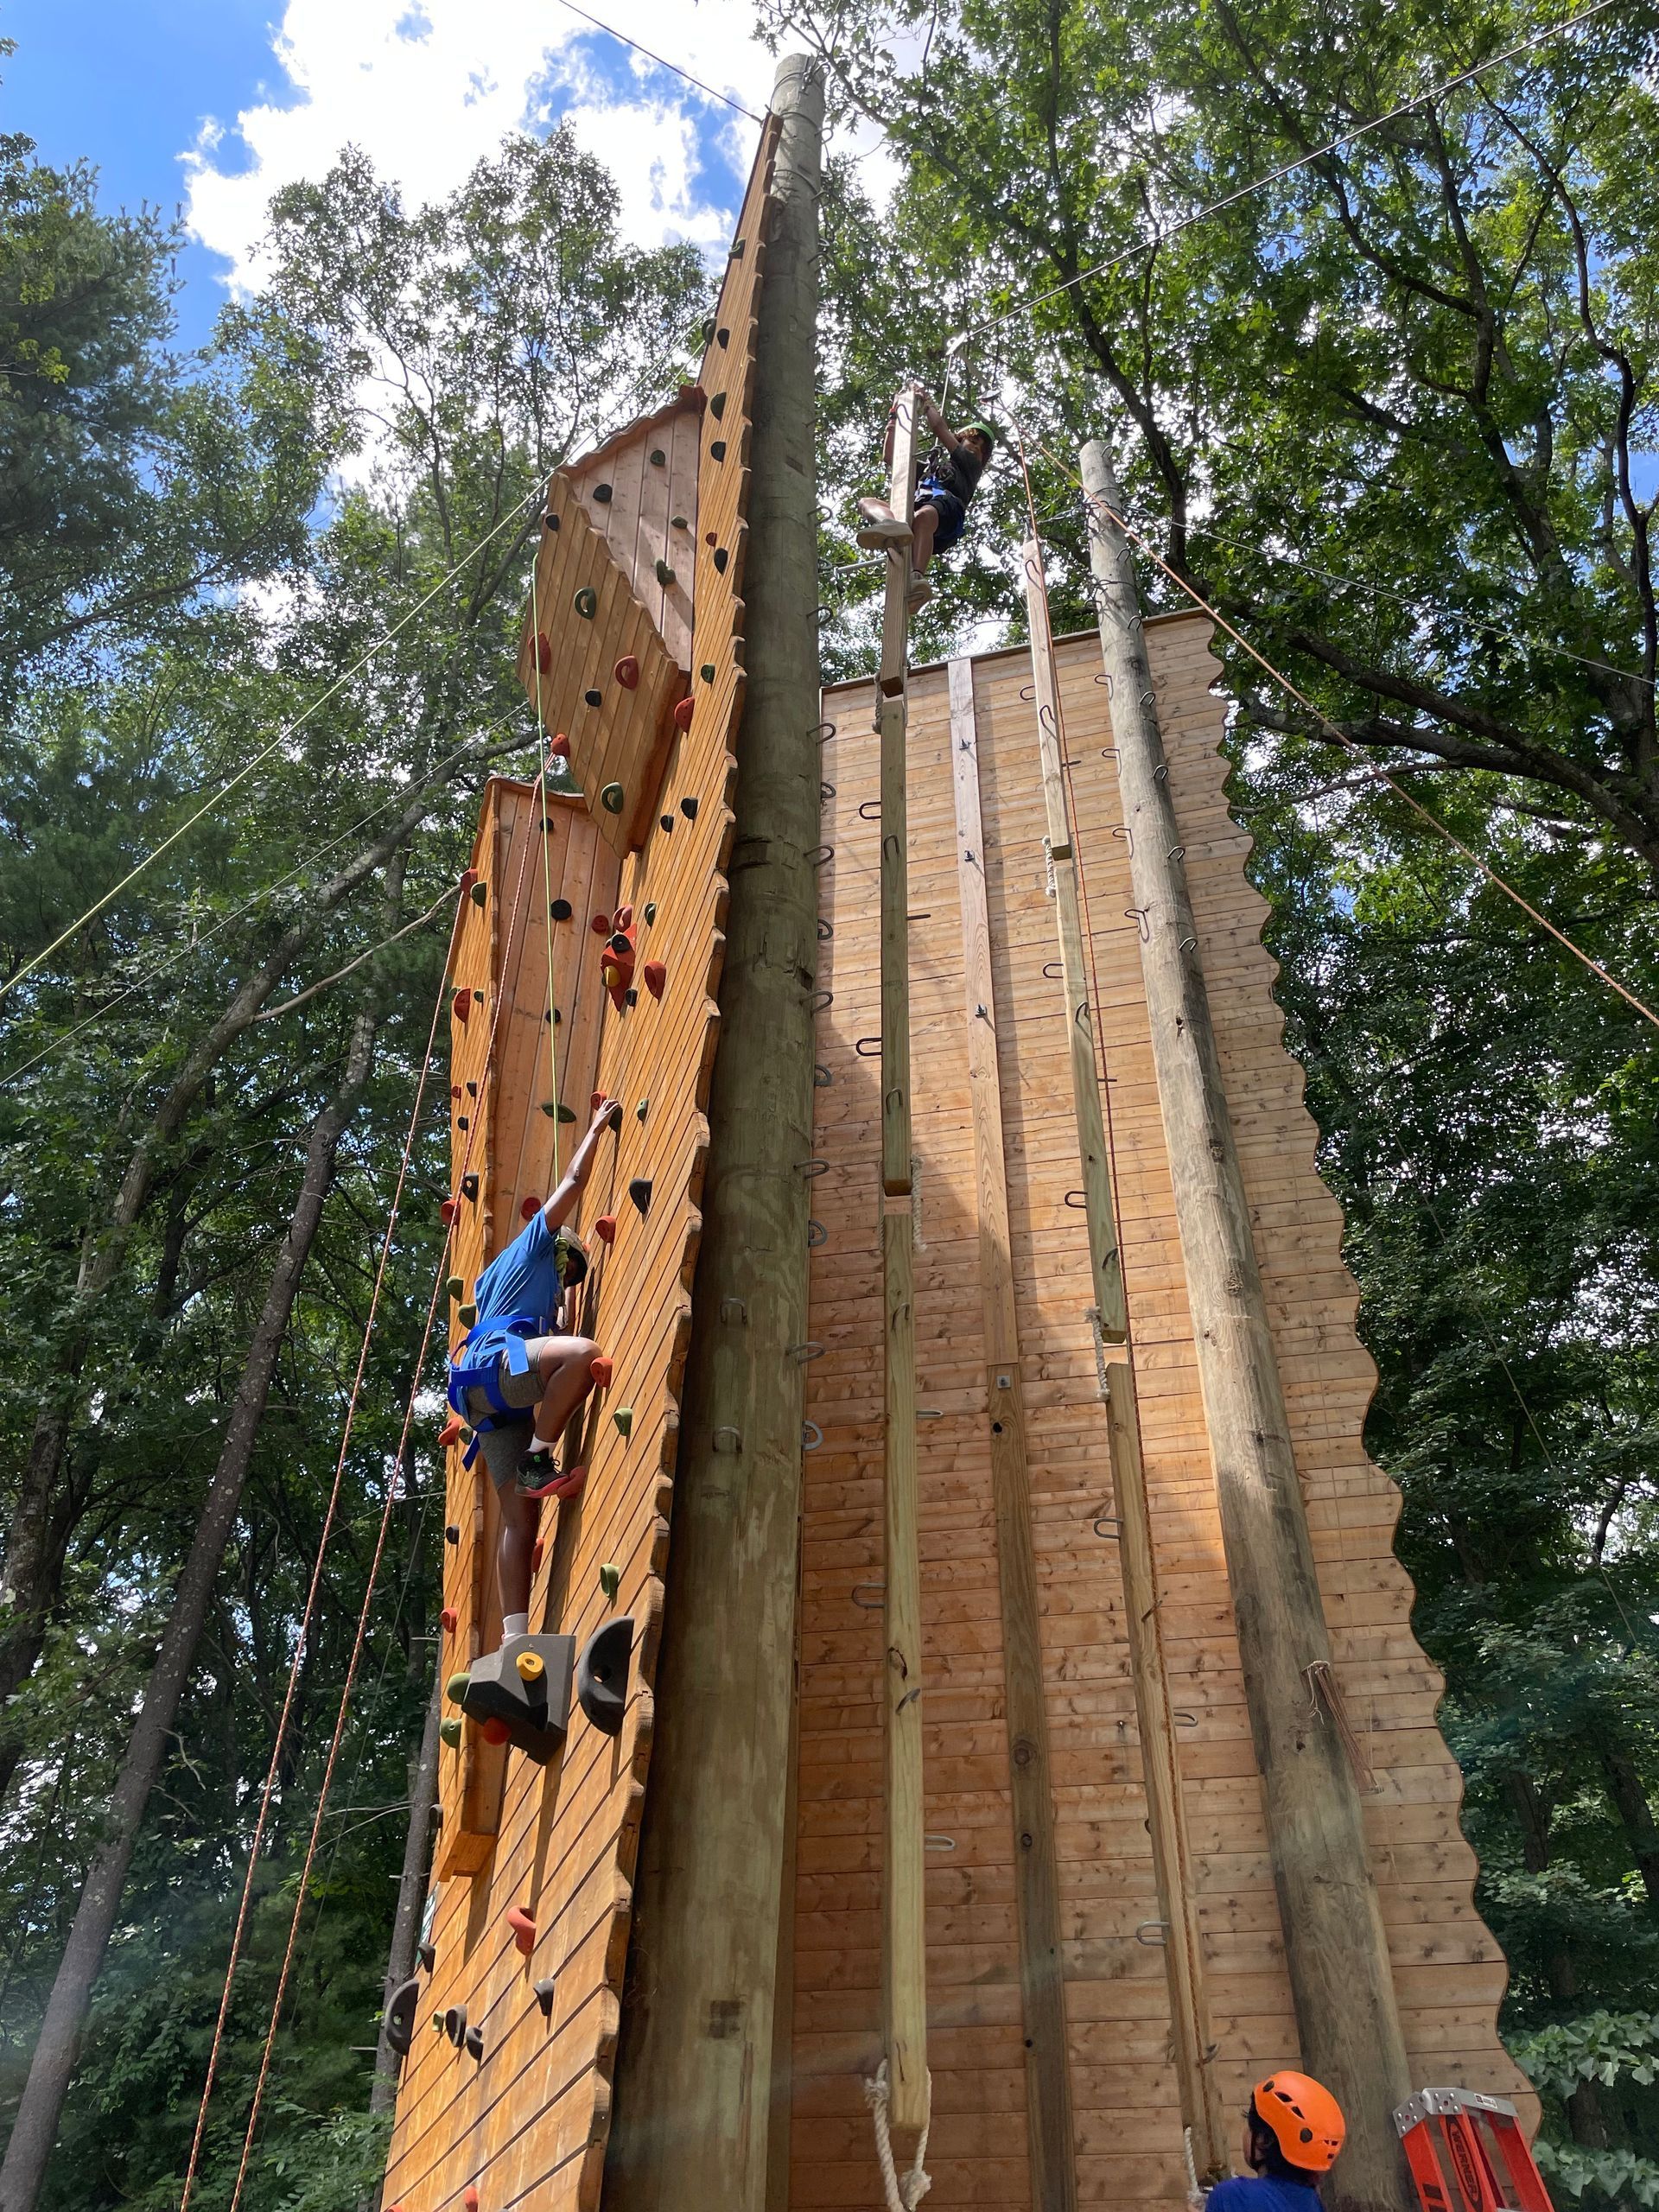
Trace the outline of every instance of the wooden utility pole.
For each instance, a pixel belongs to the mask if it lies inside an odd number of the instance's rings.
[[[918,1506],[913,1293],[913,1208],[910,1083],[906,764],[908,597],[911,555],[908,545],[888,553],[882,639],[877,680],[880,808],[881,1209],[885,1315],[885,1642],[886,1778],[883,1916],[884,2040],[892,2129],[909,2138],[928,2124]],[[889,504],[907,524],[912,517],[919,410],[913,386],[895,398]]]
[[[817,882],[808,858],[820,835],[814,386],[823,81],[819,64],[792,55],[779,65],[772,105],[780,126],[757,325],[747,586],[747,694],[740,732],[729,901],[692,1336],[684,1376],[651,1787],[637,1873],[632,1946],[604,2196],[607,2212],[665,2212],[689,2205],[765,2212],[772,2129],[785,2108],[772,2083],[792,1706],[808,1273],[806,1161],[810,1154]]]
[[[1319,1682],[1329,1681],[1331,1652],[1307,1521],[1197,944],[1129,553],[1109,515],[1120,504],[1107,450],[1092,442],[1082,450],[1082,479],[1090,499],[1090,540],[1135,898],[1142,917],[1142,967],[1151,1035],[1244,1682],[1304,2066],[1336,2094],[1348,2119],[1348,2145],[1322,2191],[1332,2212],[1408,2212],[1414,2202],[1390,2115],[1411,2091],[1385,1934],[1365,1842],[1358,1786]]]
[[[1039,754],[1055,896],[1085,1217],[1109,1406],[1109,1443],[1134,1693],[1170,2004],[1173,2048],[1184,2127],[1190,2132],[1195,2171],[1204,2179],[1227,2174],[1229,2145],[1215,2080],[1197,1904],[1179,1783],[1176,1723],[1161,1631],[1150,1510],[1141,1464],[1134,1376],[1127,1352],[1128,1321],[1109,1157],[1105,1139],[1091,1003],[1084,970],[1077,874],[1064,772],[1064,737],[1041,548],[1033,540],[1023,550]]]

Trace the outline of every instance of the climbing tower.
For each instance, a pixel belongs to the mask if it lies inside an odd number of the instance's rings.
[[[586,1475],[543,1507],[530,1621],[555,1663],[504,1688],[537,1726],[447,1713],[431,1891],[383,2202],[408,2212],[807,2212],[912,2202],[925,2165],[935,2207],[1171,2206],[1229,2164],[1249,2082],[1284,2063],[1325,2071],[1354,2128],[1329,2204],[1411,2205],[1390,2113],[1426,2083],[1529,2102],[1494,2030],[1505,1967],[1472,1907],[1473,1863],[1392,1535],[1399,1503],[1360,1441],[1373,1376],[1276,1007],[1246,839],[1229,814],[1208,621],[1138,616],[1103,455],[1090,460],[1101,629],[1052,638],[1039,541],[1022,551],[1031,645],[918,669],[909,663],[906,559],[890,556],[878,669],[817,694],[810,402],[820,85],[790,60],[761,138],[695,385],[555,477],[548,490],[518,670],[548,744],[547,772],[488,785],[453,956],[450,1343],[465,1336],[477,1276],[551,1190],[597,1096],[620,1102],[573,1224],[590,1257],[582,1317],[603,1357],[573,1459]],[[456,1422],[447,1433],[443,1675],[467,1675],[499,1647],[493,1489]],[[908,516],[921,411],[909,388],[897,396],[891,501]]]

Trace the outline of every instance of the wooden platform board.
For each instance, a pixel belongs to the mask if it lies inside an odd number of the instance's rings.
[[[974,662],[991,1002],[968,1004],[947,668],[918,672],[909,685],[912,1007],[933,2208],[1031,2205],[1014,1815],[981,1239],[1002,1211],[976,1192],[974,1076],[982,1023],[993,1029],[1021,1372],[1078,2202],[1082,2206],[1177,2202],[1185,2194],[1168,2012],[1101,1401],[1053,904],[1046,894],[1043,804],[1028,655],[1003,652]],[[1364,1802],[1409,2053],[1420,2082],[1447,2081],[1519,2098],[1536,2109],[1493,2024],[1506,1967],[1471,1903],[1474,1859],[1458,1824],[1460,1777],[1435,1724],[1441,1683],[1409,1626],[1412,1590],[1391,1549],[1398,1492],[1364,1457],[1362,1427],[1375,1372],[1353,1332],[1357,1295],[1340,1258],[1341,1217],[1316,1168],[1301,1073],[1283,1048],[1248,838],[1229,815],[1210,628],[1202,617],[1161,618],[1147,626],[1173,789],[1321,1580],[1347,1709],[1376,1779]],[[834,992],[821,1021],[804,1518],[790,2205],[802,2212],[882,2201],[861,2082],[880,2048],[882,1495],[877,786],[873,687],[839,686],[827,694],[822,982]],[[1177,1709],[1180,1789],[1198,1884],[1199,1930],[1224,2110],[1242,2113],[1250,2081],[1297,2055],[1154,1079],[1109,711],[1093,634],[1062,640],[1057,652],[1087,932],[1103,1016],[1108,1107],[1164,1636]]]
[[[743,696],[742,581],[755,302],[761,275],[776,125],[765,128],[700,378],[710,404],[649,427],[643,451],[671,435],[682,490],[689,462],[677,441],[697,423],[691,724],[664,747],[638,849],[623,860],[591,799],[550,802],[547,832],[531,786],[495,782],[486,795],[474,864],[491,879],[485,907],[467,912],[454,974],[486,995],[452,1031],[454,1109],[473,1126],[455,1135],[455,1173],[479,1173],[478,1199],[463,1203],[455,1269],[465,1283],[518,1232],[523,1200],[546,1195],[552,1177],[546,939],[549,899],[569,898],[573,918],[553,925],[560,1094],[580,1118],[559,1129],[561,1158],[586,1122],[594,1087],[622,1100],[620,1134],[605,1141],[575,1224],[592,1259],[585,1324],[616,1363],[613,1385],[589,1402],[587,1485],[579,1501],[545,1506],[531,1625],[583,1638],[618,1612],[635,1624],[627,1713],[620,1738],[601,1737],[575,1711],[562,1760],[540,1770],[516,1753],[488,1751],[467,1728],[461,1748],[442,1754],[435,1965],[400,2089],[383,2202],[414,2212],[461,2207],[471,2186],[488,2212],[593,2212],[599,2201],[638,1837],[649,1763],[682,1365],[689,1331],[731,827],[732,741]],[[446,1673],[496,1640],[493,1497],[449,1453],[445,1600],[458,1614],[441,1660]],[[635,906],[640,969],[634,1001],[619,1010],[603,992],[592,914]],[[612,591],[590,625],[596,665],[637,633],[632,589]],[[432,2030],[431,2014],[460,2003],[485,2039],[478,2061]],[[581,512],[579,482],[563,480],[588,556],[615,554]],[[536,1917],[534,1953],[521,1958],[504,1916],[517,1904]],[[594,1220],[611,1212],[619,1228],[608,1249],[593,1236]],[[620,1571],[615,1601],[603,1596],[598,1570],[611,1562]],[[642,982],[647,960],[667,970],[660,999]],[[550,2017],[543,2018],[532,1985],[556,1978]],[[489,1020],[499,995],[502,1018],[487,1075]],[[643,1211],[628,1199],[631,1181],[652,1185]]]

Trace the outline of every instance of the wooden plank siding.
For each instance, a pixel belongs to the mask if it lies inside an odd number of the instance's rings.
[[[1027,652],[979,656],[973,669],[990,968],[1001,1090],[1007,1236],[1023,1397],[1079,2202],[1176,2201],[1185,2194],[1164,1961],[1114,1514]],[[1318,1565],[1344,1695],[1377,1780],[1364,1806],[1414,2074],[1518,2097],[1535,2110],[1494,2028],[1506,1970],[1472,1904],[1473,1859],[1457,1818],[1462,1783],[1434,1716],[1441,1682],[1409,1630],[1411,1585],[1391,1552],[1398,1493],[1364,1457],[1361,1429],[1375,1376],[1354,1333],[1355,1289],[1340,1258],[1340,1210],[1319,1180],[1300,1070],[1287,1056],[1261,940],[1266,908],[1244,874],[1250,843],[1228,812],[1208,623],[1176,615],[1147,625],[1157,704]],[[915,1254],[931,2063],[930,2204],[1021,2211],[1033,2202],[1006,1653],[947,670],[915,671],[907,689],[913,1147],[919,1245]],[[840,685],[826,693],[821,1020],[808,1417],[823,1433],[805,1459],[791,2204],[809,2208],[872,2205],[881,2197],[861,2082],[880,2049],[882,1573],[879,823],[860,818],[879,787],[874,684]],[[1077,860],[1091,978],[1099,992],[1107,1109],[1182,1804],[1222,2106],[1242,2111],[1251,2079],[1297,2056],[1149,1045],[1101,664],[1093,633],[1057,641],[1060,713],[1075,790]]]
[[[543,1013],[557,1006],[557,1094],[578,1117],[556,1132],[565,1160],[599,1087],[623,1101],[621,1131],[603,1143],[576,1224],[592,1260],[584,1323],[616,1363],[612,1386],[592,1399],[584,1437],[589,1475],[580,1500],[545,1505],[531,1627],[584,1638],[613,1612],[632,1617],[635,1636],[626,1717],[618,1739],[600,1736],[574,1707],[563,1757],[541,1770],[515,1753],[486,1751],[469,1726],[442,1766],[435,1959],[417,2037],[403,2072],[383,2201],[416,2212],[461,2206],[470,2185],[490,2212],[593,2212],[599,2202],[628,1936],[632,1878],[649,1763],[682,1365],[687,1344],[717,1009],[735,728],[743,698],[741,569],[753,305],[761,272],[774,128],[766,129],[740,221],[748,249],[730,261],[702,388],[728,395],[717,427],[696,403],[675,406],[597,457],[609,469],[631,449],[641,459],[639,493],[586,508],[633,530],[638,561],[622,568],[582,512],[575,471],[563,473],[561,532],[612,564],[595,620],[563,626],[552,679],[572,690],[642,644],[674,665],[652,624],[696,611],[687,637],[696,703],[689,730],[671,733],[647,799],[642,845],[625,856],[591,797],[538,802],[534,786],[496,779],[486,790],[474,863],[489,880],[484,906],[464,908],[454,976],[486,995],[452,1031],[455,1171],[480,1173],[478,1201],[461,1205],[454,1269],[466,1282],[519,1230],[523,1201],[550,1187],[556,1124],[541,1109],[554,1095]],[[493,1565],[494,1504],[480,1466],[467,1475],[449,1453],[445,1600],[458,1616],[439,1659],[446,1675],[499,1635]],[[635,1001],[619,1012],[603,992],[592,915],[635,905],[639,963]],[[485,2037],[478,2062],[424,2024],[455,2003]],[[505,1921],[513,1904],[536,1917],[534,1954],[521,1958]],[[573,917],[553,925],[551,991],[548,974],[548,901],[563,896]],[[607,1211],[618,1219],[613,1246],[594,1240],[592,1224]],[[498,995],[502,1014],[488,1080],[483,1061]],[[646,960],[667,969],[660,1000],[644,986]],[[555,1976],[551,2016],[544,2018],[532,1986]],[[601,1563],[620,1571],[613,1604],[599,1586]],[[628,1202],[631,1179],[652,1181],[645,1211]],[[649,575],[658,606],[643,606],[628,587]],[[612,741],[594,713],[594,759]],[[612,1416],[625,1405],[634,1415],[626,1438]],[[654,577],[659,556],[677,571],[669,587]],[[706,450],[718,427],[726,456]]]

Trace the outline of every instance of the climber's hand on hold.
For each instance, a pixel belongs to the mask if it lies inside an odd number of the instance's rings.
[[[594,1109],[588,1135],[594,1140],[606,1128],[617,1126],[620,1121],[620,1109],[619,1101],[607,1097],[601,1097]]]

